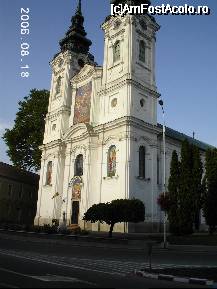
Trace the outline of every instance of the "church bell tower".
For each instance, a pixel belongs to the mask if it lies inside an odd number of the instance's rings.
[[[104,59],[103,68],[103,81],[102,79],[104,98],[104,122],[111,121],[117,118],[128,116],[137,118],[145,122],[155,125],[157,124],[157,99],[159,96],[155,81],[155,51],[156,33],[160,27],[152,16],[147,14],[143,15],[127,15],[123,16],[108,16],[102,26],[105,34]],[[120,3],[129,5],[150,4],[150,0],[141,0],[137,1],[133,0],[111,0],[111,3],[116,5]]]
[[[60,138],[69,127],[69,119],[71,112],[72,95],[71,94],[71,86],[70,81],[74,75],[78,73],[83,66],[88,63],[94,63],[94,57],[88,52],[92,43],[86,36],[87,34],[84,28],[84,19],[81,8],[81,0],[79,0],[75,15],[71,19],[71,25],[66,33],[64,38],[59,42],[61,51],[55,55],[51,62],[52,72],[52,78],[48,114],[46,119],[45,144]]]
[[[48,112],[45,121],[45,128],[44,139],[42,147],[42,155],[40,179],[38,199],[37,215],[35,221],[36,224],[42,224],[51,223],[52,219],[61,219],[61,212],[63,188],[63,184],[65,161],[65,145],[62,141],[62,137],[69,128],[69,122],[71,114],[72,95],[71,80],[75,74],[77,74],[85,64],[94,64],[94,57],[88,52],[92,43],[86,36],[87,34],[84,28],[84,19],[81,8],[81,0],[79,0],[75,14],[71,19],[71,24],[63,39],[59,42],[60,46],[60,52],[56,54],[51,62],[52,76]]]

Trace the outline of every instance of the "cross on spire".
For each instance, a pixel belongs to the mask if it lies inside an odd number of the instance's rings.
[[[76,14],[82,15],[81,2],[81,0],[78,0],[77,11],[76,9]]]
[[[84,18],[82,14],[81,4],[81,0],[78,0],[78,2],[75,14],[72,16],[71,21],[71,25],[66,33],[65,37],[60,41],[61,51],[69,50],[73,51],[77,53],[82,53],[87,54],[89,51],[89,47],[91,46],[92,42],[87,38],[86,37],[87,34],[84,27]]]

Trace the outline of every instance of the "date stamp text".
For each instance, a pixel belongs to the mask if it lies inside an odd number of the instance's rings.
[[[28,57],[30,54],[30,49],[29,38],[28,40],[30,33],[30,9],[28,8],[21,8],[21,14],[20,18],[21,22],[20,23],[20,32],[21,38],[20,36],[21,43],[20,47],[21,65],[21,69],[20,76],[23,78],[28,78],[30,75],[28,61]]]

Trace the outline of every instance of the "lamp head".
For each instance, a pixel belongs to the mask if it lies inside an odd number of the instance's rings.
[[[159,103],[162,107],[164,104],[163,100],[159,100]]]

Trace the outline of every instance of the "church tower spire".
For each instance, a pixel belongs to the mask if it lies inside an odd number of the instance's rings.
[[[71,25],[66,33],[65,37],[58,43],[60,43],[61,51],[63,52],[67,50],[74,51],[72,52],[87,54],[92,43],[86,36],[87,34],[84,27],[84,18],[82,13],[81,4],[81,0],[79,0],[75,14],[75,15],[72,16],[71,21]]]
[[[81,0],[79,0],[76,12],[76,14],[82,15],[81,4]]]

